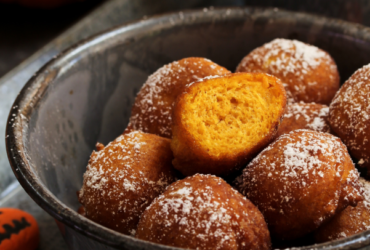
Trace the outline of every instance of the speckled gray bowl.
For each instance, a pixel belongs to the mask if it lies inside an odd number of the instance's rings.
[[[345,22],[311,15],[268,9],[234,8],[190,11],[159,16],[120,27],[89,39],[66,51],[43,67],[26,85],[17,98],[9,115],[6,140],[9,160],[16,176],[24,188],[35,201],[56,219],[63,235],[71,249],[176,249],[169,247],[150,243],[117,233],[101,226],[77,214],[78,203],[76,192],[82,186],[82,177],[90,154],[96,142],[107,143],[119,135],[126,126],[135,95],[148,76],[158,68],[172,61],[191,56],[206,57],[233,71],[239,61],[251,50],[277,37],[292,38],[316,45],[328,51],[334,58],[338,64],[341,76],[344,80],[359,67],[370,62],[370,28]],[[344,239],[301,249],[351,249],[360,248],[370,244],[370,231]]]

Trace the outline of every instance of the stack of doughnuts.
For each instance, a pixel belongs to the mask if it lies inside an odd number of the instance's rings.
[[[370,120],[367,94],[370,90],[370,65],[360,69],[339,89],[339,75],[336,64],[328,53],[314,46],[296,40],[276,39],[250,52],[239,64],[235,74],[205,58],[185,58],[162,67],[152,74],[139,92],[133,106],[129,124],[122,134],[107,146],[97,143],[97,150],[92,153],[79,194],[83,215],[92,220],[116,231],[159,244],[190,249],[270,249],[276,246],[300,246],[300,239],[310,239],[309,244],[319,243],[342,238],[370,229],[370,184],[358,172],[351,157],[355,159],[359,166],[370,168],[369,138]]]

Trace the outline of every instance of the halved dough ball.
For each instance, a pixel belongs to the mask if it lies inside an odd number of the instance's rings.
[[[312,102],[329,105],[336,92],[339,88],[339,75],[335,61],[331,57],[328,53],[316,47],[296,40],[280,39],[276,39],[254,50],[243,59],[238,66],[236,72],[262,72],[274,75],[282,81],[287,92],[288,102],[290,103],[302,101],[308,103]]]
[[[105,148],[100,144],[98,152],[93,152],[90,158],[84,177],[83,185],[79,195],[80,202],[85,207],[85,216],[90,219],[102,225],[122,233],[134,235],[140,217],[145,208],[150,205],[154,198],[161,194],[169,184],[176,180],[175,174],[171,162],[173,157],[170,147],[170,140],[155,135],[138,132],[131,132],[131,133],[120,136],[110,143]]]
[[[358,203],[356,207],[349,206],[344,210],[328,222],[319,228],[315,233],[315,238],[318,243],[339,239],[347,237],[370,229],[370,182],[360,177],[360,181],[363,185],[364,189],[364,201]]]
[[[352,156],[358,160],[359,165],[367,168],[370,173],[370,107],[369,103],[370,95],[370,64],[358,70],[347,80],[338,92],[330,105],[329,112],[329,121],[331,128],[335,134],[339,136],[347,147]]]
[[[269,231],[262,215],[254,205],[220,178],[214,176],[197,174],[172,184],[168,188],[162,195],[155,199],[151,205],[144,212],[139,222],[136,237],[140,239],[166,245],[191,249],[213,250],[218,249],[227,250],[232,249],[237,250],[270,249],[271,245]]]
[[[192,57],[176,61],[162,67],[150,76],[137,95],[132,110],[129,125],[125,132],[136,130],[158,135],[163,137],[170,138],[172,134],[171,129],[172,121],[171,117],[172,113],[172,109],[176,98],[182,91],[185,85],[201,79],[208,76],[217,76],[227,74],[232,72],[207,59]]]
[[[259,208],[266,220],[272,237],[281,240],[289,240],[301,237],[313,231],[349,205],[355,205],[363,199],[358,181],[359,175],[353,164],[345,146],[339,139],[329,134],[308,130],[296,130],[280,137],[262,152],[244,169],[242,177],[239,181],[239,190]]]
[[[283,120],[280,125],[277,133],[276,138],[282,135],[298,129],[309,129],[314,130],[320,132],[325,132],[330,133],[330,127],[328,122],[329,106],[313,103],[306,103],[300,102],[287,105]]]
[[[191,84],[178,98],[173,111],[173,137],[170,145],[175,157],[173,166],[185,175],[192,175],[196,173],[213,174],[221,176],[226,176],[245,166],[250,159],[271,142],[275,135],[284,111],[286,103],[285,91],[279,79],[270,75],[254,73],[236,73],[220,77],[210,78]]]

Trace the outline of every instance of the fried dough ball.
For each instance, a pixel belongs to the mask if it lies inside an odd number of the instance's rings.
[[[161,194],[169,184],[176,180],[174,171],[171,162],[173,157],[170,148],[170,140],[154,135],[135,131],[128,134],[122,135],[117,138],[105,147],[96,152],[94,151],[91,156],[84,177],[83,185],[79,195],[80,202],[84,207],[86,217],[100,224],[124,234],[128,234],[135,235],[135,231],[140,217],[145,208],[150,205],[154,198]]]
[[[244,169],[238,189],[260,209],[268,224],[272,238],[279,240],[293,240],[313,231],[349,205],[355,206],[362,198],[360,185],[358,181],[359,175],[353,164],[345,146],[339,139],[330,134],[307,130],[296,130],[280,137],[263,151]]]
[[[209,78],[189,85],[178,98],[175,105],[173,115],[173,137],[170,145],[175,157],[173,161],[174,167],[187,176],[197,173],[211,174],[226,176],[245,166],[249,160],[273,140],[283,115],[286,104],[286,95],[280,80],[275,77],[261,73],[237,73],[219,77]]]
[[[125,132],[134,130],[138,130],[168,138],[171,138],[172,132],[171,128],[172,120],[172,109],[176,98],[182,91],[185,85],[193,82],[208,76],[224,75],[232,72],[207,59],[192,57],[176,61],[162,67],[149,77],[137,95],[132,110],[129,125]]]
[[[147,208],[143,214],[138,225],[136,237],[140,239],[166,245],[191,249],[214,250],[271,249],[270,235],[263,217],[259,210],[249,201],[220,178],[209,175],[197,174],[174,183]]]
[[[300,102],[287,105],[283,120],[280,125],[277,133],[276,138],[282,135],[298,129],[309,129],[314,130],[320,132],[325,132],[330,133],[330,127],[328,121],[329,106],[313,103],[306,103]]]
[[[329,123],[333,132],[341,138],[353,157],[359,160],[358,164],[363,167],[366,167],[369,174],[370,170],[370,107],[368,103],[369,101],[370,83],[370,64],[358,70],[345,82],[334,98],[329,108]]]
[[[238,66],[236,72],[261,72],[270,74],[279,78],[283,83],[286,90],[289,103],[302,101],[308,103],[312,102],[329,105],[332,99],[339,88],[339,75],[335,61],[331,57],[328,53],[314,46],[296,40],[276,39],[254,50],[245,57],[243,59]]]
[[[364,231],[370,229],[370,183],[364,179],[360,177],[360,181],[363,185],[364,189],[364,201],[358,203],[356,207],[348,206],[347,208],[337,215],[327,223],[320,227],[315,233],[315,240],[319,243],[339,239],[347,237]]]

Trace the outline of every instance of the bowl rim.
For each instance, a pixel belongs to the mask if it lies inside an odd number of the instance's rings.
[[[6,148],[9,162],[16,177],[29,196],[42,208],[56,219],[77,232],[100,243],[115,247],[121,247],[128,244],[148,249],[161,249],[174,250],[183,248],[172,247],[141,240],[112,230],[98,224],[80,215],[63,203],[53,195],[31,170],[32,160],[28,158],[22,135],[26,134],[29,118],[42,95],[53,80],[54,73],[59,63],[88,48],[118,35],[127,33],[133,30],[145,30],[145,28],[164,29],[174,28],[175,26],[201,24],[219,18],[227,20],[235,18],[266,14],[272,17],[279,14],[295,18],[302,21],[307,20],[314,24],[330,23],[334,28],[345,28],[347,35],[370,42],[370,28],[359,24],[352,23],[338,19],[324,17],[316,15],[282,10],[275,8],[231,7],[222,7],[220,8],[207,8],[192,10],[186,10],[156,15],[149,18],[145,18],[114,27],[83,40],[65,50],[53,58],[37,71],[26,83],[18,95],[12,106],[8,116],[6,128]],[[335,249],[339,247],[345,249],[357,249],[370,244],[370,230],[339,240],[297,248],[302,250],[315,249]]]

